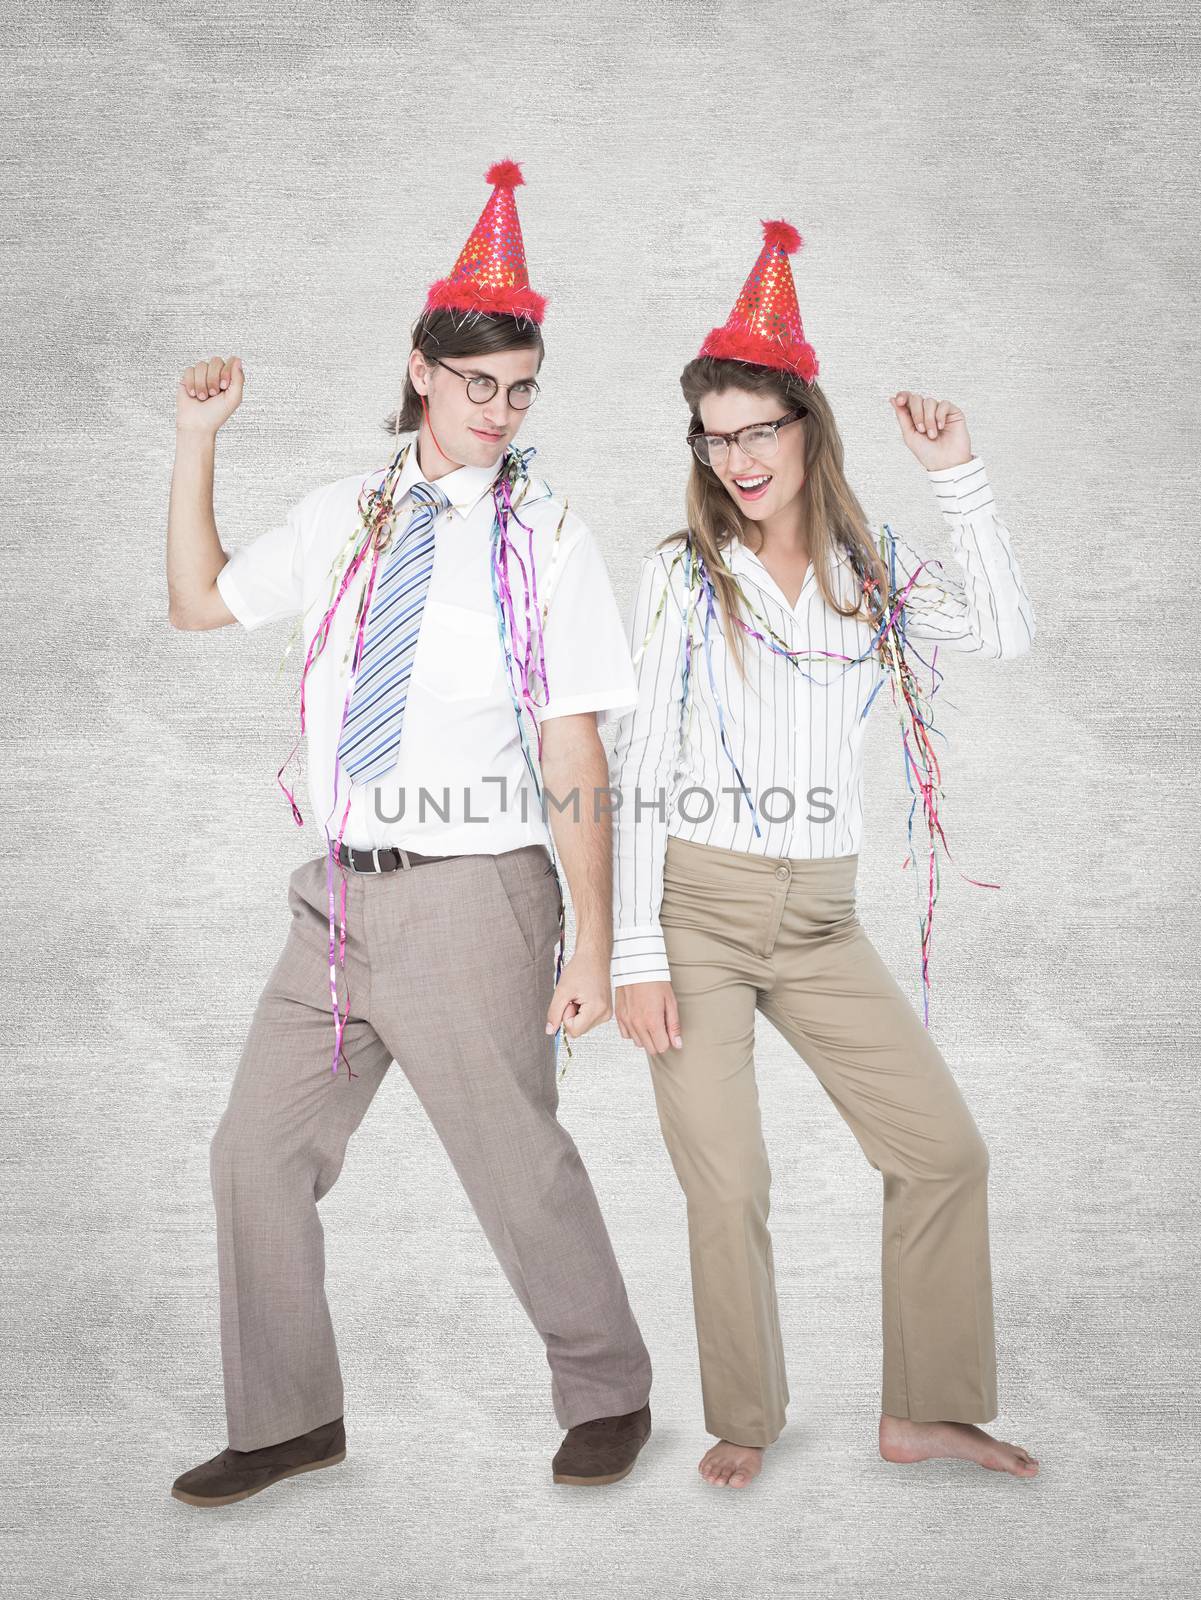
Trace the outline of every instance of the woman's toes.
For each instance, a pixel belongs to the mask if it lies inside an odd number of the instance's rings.
[[[755,1476],[756,1463],[748,1461],[739,1447],[727,1446],[723,1443],[704,1454],[699,1465],[700,1474],[707,1482],[720,1487],[745,1487]]]

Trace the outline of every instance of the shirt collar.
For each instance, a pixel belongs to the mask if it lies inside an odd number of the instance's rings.
[[[720,553],[727,567],[736,573],[741,572],[750,578],[758,587],[766,589],[778,596],[787,609],[787,600],[761,559],[745,545],[741,538],[735,538],[728,542]],[[827,563],[831,577],[836,580],[840,561],[839,551],[832,546]],[[812,562],[804,580],[807,586],[812,570]]]
[[[504,457],[504,450],[491,465],[480,467],[465,465],[456,468],[435,480],[437,488],[446,495],[453,509],[462,516],[467,516],[490,489],[500,470]],[[393,504],[398,506],[415,482],[425,481],[420,469],[416,439],[414,438],[393,492]]]

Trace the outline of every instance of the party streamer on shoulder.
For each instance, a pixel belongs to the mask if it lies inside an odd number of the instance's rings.
[[[888,522],[882,524],[878,546],[888,574],[889,600],[879,605],[881,619],[865,651],[858,657],[812,648],[790,648],[734,578],[741,603],[761,627],[755,627],[736,615],[737,625],[762,648],[785,658],[811,683],[827,688],[832,679],[818,680],[802,668],[800,658],[842,662],[842,674],[876,654],[882,671],[863,708],[860,720],[866,719],[878,691],[887,677],[899,719],[906,785],[912,797],[907,820],[909,851],[901,870],[914,863],[920,938],[920,965],[924,1026],[929,1026],[929,968],[934,910],[940,887],[938,845],[953,860],[940,817],[941,769],[931,739],[946,737],[935,726],[930,705],[943,677],[936,667],[937,644],[928,663],[907,637],[905,604],[925,567],[940,567],[938,560],[920,561],[903,586],[897,583],[896,536]],[[734,756],[726,729],[726,716],[712,664],[711,629],[722,630],[715,586],[692,532],[670,560],[662,595],[633,659],[636,666],[661,620],[671,588],[671,571],[680,566],[686,595],[681,673],[682,691],[676,755],[680,759],[696,701],[690,693],[696,615],[703,609],[700,643],[705,655],[709,684],[717,707],[720,741],[750,808],[755,835],[762,837],[757,810]],[[913,834],[914,814],[920,802],[927,835],[924,903]],[[875,579],[856,570],[865,604],[878,596]],[[930,689],[923,691],[910,657],[930,671]],[[977,887],[997,888],[1001,885],[971,878],[956,866],[960,876]]]
[[[349,792],[335,839],[330,838],[328,823],[337,806],[340,772],[337,751],[363,650],[370,604],[381,557],[390,544],[395,518],[394,489],[413,443],[403,445],[374,490],[358,494],[359,524],[331,562],[329,589],[323,613],[306,654],[299,686],[299,735],[276,776],[298,826],[304,826],[301,810],[282,776],[294,758],[306,730],[305,691],[308,674],[326,648],[336,610],[370,557],[367,579],[359,591],[351,641],[339,665],[349,673],[338,738],[334,740],[334,803],[322,824],[327,844],[327,887],[329,910],[329,969],[334,1035],[331,1072],[336,1076],[340,1059],[347,1065],[348,1081],[356,1076],[341,1046],[350,1002],[345,967],[346,917],[346,874],[337,858],[350,806]],[[539,602],[532,529],[516,514],[530,485],[528,465],[537,450],[509,445],[492,488],[494,515],[490,548],[490,575],[494,606],[523,756],[540,807],[546,815],[539,773],[531,756],[522,713],[523,706],[535,723],[539,766],[542,752],[542,731],[533,710],[549,700],[543,639],[546,606]],[[553,836],[548,826],[552,864],[560,890],[559,933],[556,953],[555,984],[561,976],[565,952],[565,903]],[[547,568],[548,586],[560,554],[562,529],[568,507],[565,501]],[[563,1043],[567,1059],[557,1076],[560,1082],[574,1056],[561,1024],[554,1037],[555,1060]],[[294,627],[276,671],[277,679],[311,608],[311,603]],[[518,627],[517,606],[510,577],[511,562],[520,570],[522,626]],[[512,521],[527,533],[527,558],[524,562],[508,528]],[[342,966],[347,1010],[339,1009],[337,967]],[[341,879],[335,912],[335,868]],[[535,698],[534,684],[541,683],[545,698]],[[518,683],[513,685],[516,658]],[[520,639],[520,657],[514,657]]]

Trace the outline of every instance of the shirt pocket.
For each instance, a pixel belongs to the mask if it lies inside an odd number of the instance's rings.
[[[495,614],[438,601],[426,600],[418,642],[413,664],[413,679],[437,698],[450,701],[486,697],[492,688],[501,664],[501,651]]]

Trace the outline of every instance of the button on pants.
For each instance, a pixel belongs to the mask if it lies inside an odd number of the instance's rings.
[[[496,855],[465,855],[387,873],[347,875],[346,969],[336,969],[341,1010],[350,1009],[335,1077],[325,855],[302,865],[288,881],[291,924],[282,953],[257,1004],[223,1115],[211,1142],[211,1181],[216,1210],[223,1375],[230,1447],[248,1451],[304,1433],[344,1413],[343,1383],[324,1286],[324,1236],[317,1205],[340,1175],[347,1147],[393,1059],[404,1070],[444,1146],[513,1291],[544,1343],[554,1412],[561,1427],[638,1409],[648,1400],[652,1372],[590,1180],[574,1141],[558,1120],[553,1037],[544,1031],[552,992],[561,898],[548,852],[537,844]]]
[[[855,910],[856,855],[823,859],[769,858],[668,835],[661,916],[684,1047],[649,1057],[661,1130],[686,1200],[693,1298],[706,1429],[736,1444],[767,1446],[784,1427],[788,1392],[768,1228],[770,1168],[762,1134],[753,1053],[756,1009],[762,1012],[813,1071],[883,1181],[882,1276],[883,1412],[904,1418],[985,1423],[997,1415],[994,1332],[987,1213],[988,1150],[942,1055],[860,925]]]

